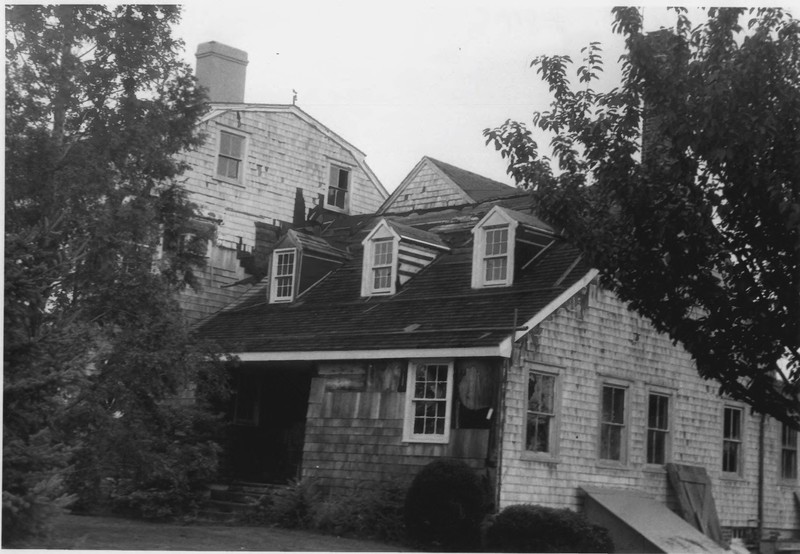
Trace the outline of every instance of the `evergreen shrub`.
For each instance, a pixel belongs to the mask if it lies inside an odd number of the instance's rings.
[[[613,552],[614,546],[605,528],[591,523],[582,515],[568,509],[557,509],[528,504],[507,506],[497,515],[486,533],[486,549],[493,552]]]

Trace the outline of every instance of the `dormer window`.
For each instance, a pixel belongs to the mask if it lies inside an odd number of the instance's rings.
[[[296,249],[292,248],[290,249],[280,249],[274,251],[272,261],[272,280],[270,290],[270,302],[274,303],[283,302],[291,302],[294,298],[296,266]]]
[[[362,296],[391,295],[396,291],[398,259],[398,248],[400,237],[384,219],[368,235],[362,243],[364,247],[362,277]]]
[[[473,251],[472,288],[481,288],[503,286],[510,286],[513,282],[514,268],[515,238],[518,222],[501,208],[495,206],[473,229]]]

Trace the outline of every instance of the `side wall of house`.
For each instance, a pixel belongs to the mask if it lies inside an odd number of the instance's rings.
[[[517,343],[506,393],[507,421],[503,442],[501,507],[522,502],[581,509],[578,487],[588,485],[641,490],[674,507],[676,503],[663,465],[646,464],[646,450],[649,391],[670,397],[670,418],[667,461],[704,467],[712,480],[712,490],[722,527],[751,528],[757,526],[759,417],[740,403],[723,401],[716,393],[715,383],[700,379],[689,355],[631,311],[612,295],[593,284],[583,290]],[[766,529],[798,530],[799,515],[793,494],[799,483],[779,482],[780,448],[780,424],[768,419],[766,429],[764,505]],[[531,369],[556,375],[557,388],[554,454],[548,455],[526,451],[528,376]],[[626,388],[623,463],[599,461],[601,388],[605,382]],[[737,474],[722,473],[723,408],[728,405],[742,408],[743,419],[741,471]]]
[[[411,178],[411,182],[398,195],[385,210],[388,213],[398,213],[415,210],[464,204],[469,201],[468,197],[457,187],[443,177],[439,171],[429,163],[424,163]]]
[[[350,213],[374,213],[385,199],[378,187],[361,168],[351,153],[324,133],[292,113],[230,110],[204,123],[201,130],[207,137],[205,144],[196,150],[184,153],[182,158],[192,167],[185,175],[184,185],[204,216],[218,221],[215,241],[210,250],[207,269],[198,276],[203,290],[199,293],[187,292],[182,299],[188,316],[193,320],[214,313],[241,295],[248,287],[220,288],[243,279],[247,276],[237,257],[237,251],[252,252],[256,246],[256,222],[280,229],[281,223],[292,223],[298,189],[302,194],[306,212],[319,203],[319,195],[327,195],[331,163],[350,169]],[[244,160],[242,166],[242,179],[237,183],[217,177],[217,167],[221,129],[245,137]]]
[[[322,363],[318,369],[318,376],[312,380],[307,417],[302,476],[317,479],[334,491],[369,486],[407,486],[421,467],[438,458],[460,458],[484,476],[489,436],[489,429],[452,429],[449,444],[408,443],[403,441],[403,428],[405,409],[404,377],[408,366],[408,360]]]

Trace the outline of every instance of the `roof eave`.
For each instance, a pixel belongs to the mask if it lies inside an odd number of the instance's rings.
[[[242,362],[300,361],[356,360],[373,359],[419,358],[451,358],[474,357],[498,357],[509,358],[511,353],[510,340],[507,339],[496,345],[453,348],[425,348],[421,349],[411,348],[359,350],[294,351],[272,352],[232,352],[227,355],[236,357]]]

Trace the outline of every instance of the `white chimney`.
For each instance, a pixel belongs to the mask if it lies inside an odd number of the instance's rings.
[[[212,41],[199,44],[196,54],[196,76],[200,85],[208,89],[209,100],[212,102],[243,103],[245,86],[247,60],[247,52],[216,42]]]

